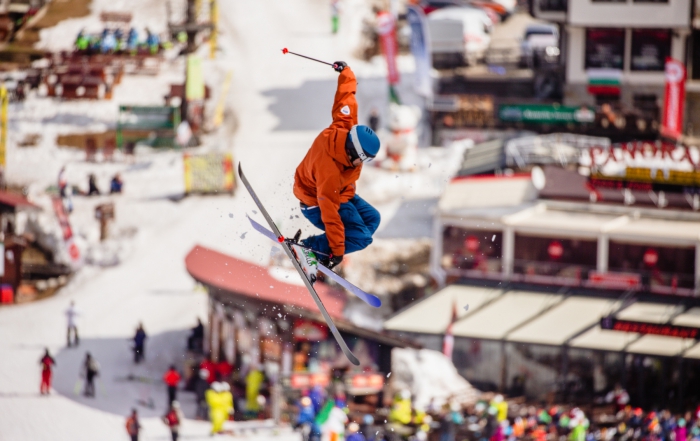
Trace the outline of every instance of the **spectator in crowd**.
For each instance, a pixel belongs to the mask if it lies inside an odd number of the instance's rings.
[[[194,390],[197,404],[196,417],[197,419],[206,420],[208,417],[208,408],[205,395],[207,390],[209,389],[209,384],[208,379],[210,375],[206,369],[199,369],[197,378],[195,379]]]
[[[52,374],[52,368],[56,365],[55,360],[51,356],[47,347],[43,356],[40,360],[40,364],[42,368],[41,380],[40,391],[41,395],[47,395],[50,393]]]
[[[164,423],[167,425],[171,433],[172,441],[177,441],[179,433],[180,425],[184,418],[178,401],[173,401],[170,405],[168,410],[163,418]]]
[[[359,426],[356,422],[352,422],[348,424],[347,431],[348,434],[345,441],[366,441],[365,436],[359,432]]]
[[[233,412],[233,404],[231,392],[226,390],[225,383],[213,382],[210,389],[206,393],[206,400],[209,407],[209,414],[212,425],[211,433],[216,434],[222,432],[224,423]]]
[[[68,196],[67,191],[66,167],[62,166],[59,172],[58,177],[58,185],[59,193],[61,198],[65,198]]]
[[[99,363],[92,357],[90,352],[87,352],[82,367],[82,375],[85,379],[84,396],[95,398],[95,387],[94,383],[95,377],[99,376]]]
[[[141,428],[138,417],[136,408],[132,410],[131,416],[127,417],[126,423],[126,427],[127,433],[130,437],[132,441],[138,441],[140,428]]]
[[[110,194],[118,194],[122,193],[122,191],[123,183],[119,173],[116,173],[110,182]]]
[[[204,327],[200,319],[198,317],[197,321],[197,325],[193,328],[192,328],[190,336],[188,338],[187,346],[188,350],[196,352],[201,354],[203,344],[204,334]]]
[[[307,395],[301,398],[299,405],[299,413],[296,422],[295,427],[301,429],[302,435],[302,441],[310,441],[310,436],[314,428],[316,414],[311,400]]]
[[[96,178],[95,174],[91,173],[88,177],[88,191],[87,195],[90,196],[95,195],[99,195],[101,194],[96,184]]]
[[[216,366],[211,360],[209,355],[202,360],[198,369],[207,371],[208,374],[207,381],[210,386],[216,379]]]
[[[76,323],[76,319],[79,314],[75,307],[75,302],[71,301],[69,306],[65,313],[67,320],[67,346],[70,347],[74,345],[78,346],[79,342],[79,338],[78,331]]]
[[[168,396],[168,404],[170,404],[177,399],[177,388],[181,378],[174,365],[171,365],[166,373],[164,374],[163,379],[167,386]]]
[[[233,371],[233,367],[226,359],[222,359],[215,365],[216,373],[216,377],[218,381],[229,382],[231,379],[231,375]]]
[[[134,345],[133,349],[134,353],[134,363],[139,364],[145,357],[145,341],[147,337],[142,323],[140,323],[133,338]]]

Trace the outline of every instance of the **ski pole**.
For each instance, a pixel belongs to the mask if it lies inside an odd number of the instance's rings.
[[[334,66],[334,64],[330,63],[320,60],[303,55],[293,52],[289,51],[286,47],[282,49],[283,54],[287,54],[288,53],[304,58],[314,61],[331,66]]]

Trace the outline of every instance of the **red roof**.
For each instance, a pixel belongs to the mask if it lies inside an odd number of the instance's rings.
[[[13,208],[22,207],[29,207],[37,209],[41,209],[29,201],[23,196],[18,194],[4,191],[0,191],[0,204],[8,206]]]
[[[282,304],[287,304],[313,311],[318,313],[318,308],[306,287],[283,282],[271,276],[267,268],[229,256],[207,248],[197,245],[188,254],[185,259],[186,267],[191,276],[200,282],[236,294],[271,302]],[[345,294],[318,281],[314,286],[329,314],[334,318],[342,318],[346,299]]]

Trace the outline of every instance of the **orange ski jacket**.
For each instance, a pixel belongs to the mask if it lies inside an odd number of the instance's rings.
[[[334,255],[342,256],[345,251],[345,230],[339,212],[340,204],[347,202],[355,196],[356,184],[363,166],[353,167],[348,159],[345,149],[346,139],[352,126],[357,124],[356,78],[350,67],[345,67],[339,76],[337,89],[332,110],[333,123],[319,134],[295,172],[294,195],[304,204],[311,207],[318,206],[321,211],[321,217],[324,224],[331,250]]]

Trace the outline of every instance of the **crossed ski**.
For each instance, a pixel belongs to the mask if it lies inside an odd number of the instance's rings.
[[[294,256],[289,242],[284,238],[257,196],[244,174],[239,161],[238,172],[241,180],[248,191],[270,227],[271,231],[249,218],[254,229],[274,241],[280,244],[304,282],[308,290],[345,356],[355,365],[359,365],[359,361],[350,350],[344,340],[322,302],[316,291],[304,273],[298,261]],[[319,263],[318,267],[320,271],[326,275],[362,300],[375,307],[379,307],[381,303],[380,299],[363,291],[335,273],[331,270]]]

